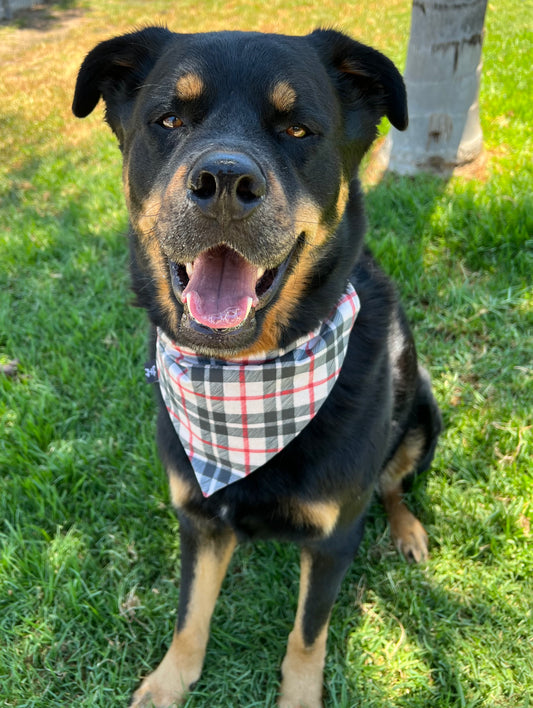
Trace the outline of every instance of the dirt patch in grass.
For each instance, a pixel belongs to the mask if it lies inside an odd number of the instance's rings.
[[[15,50],[26,49],[34,43],[48,38],[60,39],[74,27],[78,26],[83,21],[86,11],[70,2],[60,6],[50,3],[40,3],[31,8],[17,11],[11,20],[0,20],[0,35],[3,39],[0,43],[0,57],[3,64],[17,61],[17,54]]]

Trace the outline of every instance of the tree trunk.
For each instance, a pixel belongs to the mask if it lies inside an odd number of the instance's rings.
[[[450,172],[454,167],[474,160],[482,152],[482,133],[479,118],[478,96],[481,73],[481,56],[484,22],[487,0],[413,0],[410,38],[404,78],[407,90],[409,110],[409,127],[404,134],[392,128],[383,147],[383,157],[388,163],[388,169],[401,174],[414,174],[420,171]]]

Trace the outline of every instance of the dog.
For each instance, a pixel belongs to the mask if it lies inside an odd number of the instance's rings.
[[[378,122],[385,115],[396,129],[405,130],[408,120],[405,88],[399,72],[387,57],[335,30],[317,30],[304,37],[244,32],[176,34],[163,27],[149,27],[99,43],[85,58],[78,75],[72,110],[77,117],[87,117],[103,97],[107,120],[122,150],[124,191],[129,213],[132,286],[139,304],[149,315],[158,404],[157,441],[180,524],[181,576],[178,616],[172,642],[163,660],[134,693],[131,707],[180,705],[201,674],[213,608],[235,545],[242,541],[270,538],[295,542],[301,548],[301,577],[297,612],[283,662],[279,705],[283,708],[317,708],[322,705],[323,672],[329,617],[343,578],[361,541],[366,511],[375,491],[381,494],[396,547],[409,559],[422,562],[429,552],[426,531],[404,504],[402,493],[406,481],[430,466],[442,422],[427,372],[418,364],[413,338],[394,287],[364,245],[365,217],[357,167],[376,136]]]

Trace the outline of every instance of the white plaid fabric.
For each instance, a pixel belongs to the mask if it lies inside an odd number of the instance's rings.
[[[338,376],[346,353],[350,333],[360,308],[359,297],[349,283],[348,288],[330,315],[316,330],[294,342],[286,349],[242,360],[223,360],[199,356],[190,350],[177,346],[159,328],[157,337],[156,362],[161,392],[173,424],[190,461],[204,496],[209,496],[225,486],[241,479],[260,467],[285,447],[312,419],[326,399]]]

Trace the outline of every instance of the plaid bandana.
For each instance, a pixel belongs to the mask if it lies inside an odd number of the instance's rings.
[[[348,288],[330,315],[316,330],[292,343],[288,348],[239,360],[223,360],[199,356],[192,351],[177,346],[158,328],[156,362],[161,392],[174,426],[192,466],[204,496],[209,496],[224,487],[243,478],[264,464],[281,450],[310,422],[326,399],[338,376],[347,350],[349,336],[360,308],[359,298],[350,283]]]

